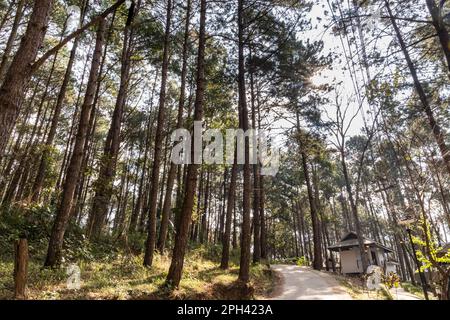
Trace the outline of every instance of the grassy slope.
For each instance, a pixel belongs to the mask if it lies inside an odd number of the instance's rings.
[[[54,208],[47,206],[0,208],[0,299],[12,299],[14,286],[13,277],[13,243],[22,234],[26,234],[28,238],[30,256],[28,278],[28,294],[30,299],[197,299],[242,298],[242,292],[235,282],[238,274],[239,251],[233,250],[230,256],[230,269],[226,271],[219,269],[221,249],[220,245],[200,246],[192,246],[186,257],[182,282],[178,290],[170,291],[163,286],[170,263],[170,257],[155,255],[154,264],[150,270],[142,266],[145,235],[138,233],[128,235],[126,242],[110,235],[94,243],[85,239],[83,229],[71,222],[66,233],[63,255],[67,261],[76,261],[81,270],[81,289],[76,291],[67,289],[66,282],[67,278],[65,264],[58,270],[42,269],[52,223]],[[262,298],[273,289],[273,277],[271,271],[263,265],[258,265],[251,268],[251,281],[254,291],[253,298]]]
[[[386,292],[382,290],[371,291],[366,289],[363,285],[360,279],[355,277],[351,277],[340,275],[335,275],[336,279],[342,284],[353,299],[358,300],[388,300],[395,299],[395,288],[391,292],[391,296],[388,296]],[[411,284],[406,282],[402,282],[401,286],[404,290],[413,294],[422,299],[424,298],[420,287],[414,286]]]
[[[164,281],[170,262],[170,257],[156,255],[153,268],[147,269],[142,266],[142,256],[118,255],[113,260],[105,262],[84,262],[80,264],[82,285],[80,290],[67,290],[66,281],[65,267],[57,270],[42,269],[41,261],[31,260],[29,266],[28,294],[30,299],[237,299],[241,298],[239,289],[235,288],[235,283],[239,268],[234,263],[228,271],[220,270],[217,262],[205,257],[205,248],[198,248],[191,251],[186,258],[184,273],[180,288],[176,290],[171,291],[164,287]],[[254,265],[251,270],[251,283],[254,289],[254,298],[260,299],[270,294],[273,289],[273,276],[270,270],[264,265]],[[0,262],[0,299],[11,299],[13,295],[13,262],[5,259]]]

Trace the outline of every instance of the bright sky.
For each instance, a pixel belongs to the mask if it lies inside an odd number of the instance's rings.
[[[318,4],[314,5],[310,13],[313,25],[313,29],[305,34],[313,40],[322,40],[324,44],[324,54],[331,53],[339,55],[339,58],[334,59],[330,69],[325,70],[316,75],[313,79],[313,83],[318,85],[323,84],[334,84],[343,100],[352,102],[349,111],[349,119],[353,114],[358,113],[359,103],[356,97],[355,89],[355,85],[361,89],[364,85],[363,75],[360,73],[365,71],[361,70],[359,65],[355,65],[354,69],[347,63],[346,54],[349,59],[351,54],[345,37],[341,38],[332,34],[331,27],[332,17],[330,13],[331,11],[326,0],[320,0]],[[349,135],[354,135],[359,134],[364,125],[363,115],[368,109],[368,105],[364,103],[361,111],[352,122],[350,126]],[[329,96],[332,104],[324,106],[324,110],[331,118],[334,115],[335,109],[333,104],[335,93],[331,92]],[[356,58],[352,59],[357,62]],[[355,50],[355,48],[350,49]]]
[[[359,104],[356,98],[354,80],[361,89],[364,85],[362,72],[366,73],[356,65],[352,71],[347,65],[347,61],[345,55],[349,56],[350,51],[346,39],[334,35],[331,30],[332,15],[328,4],[328,0],[317,0],[308,15],[312,25],[311,30],[303,32],[297,34],[298,39],[309,39],[311,42],[321,40],[324,44],[323,55],[330,53],[336,54],[341,58],[335,58],[330,68],[319,73],[313,79],[313,83],[318,85],[326,83],[335,85],[344,102],[353,100],[349,109],[348,114],[349,119],[358,111]],[[275,143],[280,146],[284,143],[285,139],[284,135],[278,134],[293,126],[291,121],[280,120],[272,123],[274,139]],[[74,6],[70,6],[67,11],[70,15],[67,33],[76,29],[79,19],[79,9]],[[361,129],[364,125],[362,112],[359,112],[350,125],[348,135],[355,135],[360,133]],[[329,105],[322,106],[324,119],[326,121],[327,115],[333,118],[335,111],[333,104],[335,92],[331,92],[328,96],[331,102]],[[80,63],[74,68],[81,73],[83,63]],[[368,111],[368,106],[363,103],[363,112]],[[71,49],[72,41],[68,46],[69,51]],[[353,73],[353,80],[350,72],[351,70]],[[375,16],[380,14],[375,11]],[[345,3],[340,4],[345,7]],[[352,47],[352,52],[356,49]],[[373,22],[376,23],[376,17]],[[366,114],[366,119],[369,119]]]
[[[313,6],[308,15],[311,20],[312,28],[310,30],[296,34],[299,39],[310,39],[311,42],[316,41],[323,41],[324,45],[323,55],[330,53],[340,56],[334,59],[332,64],[329,69],[324,70],[319,73],[312,79],[314,84],[318,85],[325,84],[333,84],[336,88],[343,100],[344,106],[347,102],[351,102],[348,112],[348,122],[358,110],[359,104],[355,91],[355,83],[363,93],[366,73],[357,63],[354,67],[347,65],[346,55],[350,57],[350,52],[347,41],[345,37],[340,38],[339,36],[332,33],[332,18],[331,11],[328,5],[328,0],[319,0]],[[348,133],[349,136],[360,134],[364,124],[363,113],[366,120],[370,125],[370,117],[367,113],[369,107],[362,96],[363,101],[361,110],[352,121]],[[326,121],[328,116],[333,117],[336,109],[333,104],[335,95],[334,90],[326,96],[330,99],[330,104],[322,106],[323,110],[323,117]],[[291,128],[292,124],[287,121],[280,120],[274,126],[278,128]],[[378,21],[379,11],[375,10],[374,15],[370,23],[374,26]],[[377,44],[378,48],[387,46],[388,39],[381,39]],[[356,51],[355,47],[352,47],[352,55]],[[376,73],[372,70],[369,70],[372,76]],[[346,3],[341,3],[342,7],[346,8]],[[358,62],[357,58],[353,57],[353,62]],[[371,48],[366,42],[367,50]]]

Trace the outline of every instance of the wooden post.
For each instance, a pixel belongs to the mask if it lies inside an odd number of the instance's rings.
[[[28,245],[26,237],[22,237],[18,240],[17,240],[14,246],[15,248],[15,262],[14,271],[15,293],[15,299],[23,300],[27,298],[26,288],[27,278],[28,254]]]

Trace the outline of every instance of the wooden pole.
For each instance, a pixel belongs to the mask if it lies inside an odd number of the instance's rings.
[[[27,298],[26,288],[27,278],[28,256],[28,245],[26,237],[22,237],[18,240],[17,240],[14,246],[15,248],[15,261],[14,272],[15,292],[15,296],[14,294],[15,299],[23,300]]]

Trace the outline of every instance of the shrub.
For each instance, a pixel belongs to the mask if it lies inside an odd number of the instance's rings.
[[[298,258],[296,262],[297,265],[300,266],[309,266],[309,262],[307,258],[305,256],[301,256],[303,257]]]
[[[26,236],[28,241],[30,257],[39,260],[43,260],[46,254],[49,240],[54,219],[54,213],[55,209],[53,206],[45,205],[43,206],[11,206],[7,208],[2,208],[0,223],[0,257],[10,259],[14,256],[13,244],[20,236]],[[104,237],[94,243],[89,242],[85,237],[83,229],[71,219],[65,234],[63,250],[63,257],[66,262],[83,260],[87,261],[98,260],[108,260],[115,257],[118,251],[117,241],[109,236]]]
[[[49,207],[43,207],[34,206],[26,208],[18,207],[3,208],[1,213],[2,217],[0,221],[0,256],[12,257],[13,253],[13,242],[22,236],[26,236],[28,240],[30,253],[32,255],[42,255],[45,251],[47,246],[53,219],[52,214],[53,208]]]

